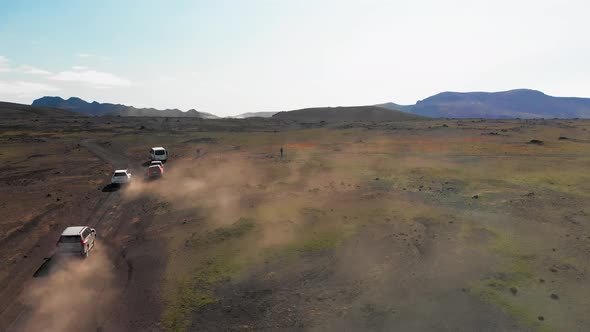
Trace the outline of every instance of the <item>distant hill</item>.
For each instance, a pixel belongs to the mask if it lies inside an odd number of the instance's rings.
[[[48,107],[26,105],[6,102],[0,102],[0,118],[6,119],[11,118],[46,117],[50,117],[54,118],[58,117],[62,117],[81,116],[80,114],[70,111]]]
[[[75,96],[65,100],[60,97],[42,97],[32,102],[32,106],[42,106],[62,109],[76,112],[88,115],[95,116],[111,115],[116,116],[141,116],[164,117],[187,117],[210,118],[218,118],[214,114],[199,112],[193,109],[186,112],[181,111],[177,109],[172,109],[160,110],[152,108],[136,108],[132,106],[128,106],[119,104],[103,103],[94,102],[89,103]]]
[[[444,92],[419,101],[414,105],[400,105],[392,103],[381,104],[376,106],[432,117],[467,118],[590,118],[590,98],[560,97],[554,97],[535,90],[520,89],[500,92],[469,92],[465,93],[455,92]]]
[[[286,120],[292,120],[304,122],[317,122],[324,121],[328,122],[351,121],[389,121],[412,120],[424,119],[424,117],[412,114],[376,106],[352,106],[348,107],[333,107],[311,108],[289,111],[279,112],[271,117]]]
[[[256,117],[269,118],[278,112],[248,112],[250,113],[245,113],[234,116],[231,116],[231,118],[247,118]]]

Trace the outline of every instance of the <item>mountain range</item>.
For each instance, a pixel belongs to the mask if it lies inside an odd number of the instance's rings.
[[[346,107],[332,107],[310,108],[276,113],[272,117],[276,119],[300,121],[301,122],[319,122],[323,121],[327,122],[350,121],[389,121],[412,120],[417,120],[427,118],[422,116],[377,106],[350,106]]]
[[[590,98],[560,97],[549,96],[539,91],[526,89],[518,89],[500,92],[469,92],[465,93],[455,92],[443,92],[420,101],[413,105],[400,105],[393,103],[381,104],[377,106],[393,110],[397,110],[430,117],[465,118],[590,118]]]
[[[392,102],[368,106],[340,107],[321,107],[279,112],[265,112],[243,113],[232,118],[267,117],[305,121],[389,121],[406,118],[410,115],[415,115],[428,117],[461,118],[488,118],[492,119],[513,118],[590,118],[590,98],[562,97],[555,97],[547,95],[539,91],[527,89],[519,89],[499,92],[443,92],[419,101],[413,105],[401,105]],[[207,118],[218,118],[213,114],[197,111],[193,109],[186,112],[176,109],[159,110],[152,108],[138,108],[119,104],[101,103],[95,102],[89,103],[77,97],[72,97],[66,100],[59,97],[44,97],[34,101],[31,105],[71,111],[93,116],[107,115],[124,116],[186,117]]]
[[[218,117],[212,114],[203,112],[199,112],[193,109],[186,112],[176,109],[170,109],[160,110],[152,108],[136,108],[132,106],[128,106],[119,104],[103,103],[94,102],[90,103],[76,97],[72,97],[66,100],[60,97],[43,97],[33,101],[32,106],[40,106],[72,111],[92,116],[101,116],[105,115],[116,116],[139,116],[162,117],[189,117],[204,118],[209,119]]]
[[[76,116],[81,116],[81,114],[74,112],[66,110],[54,108],[40,106],[36,106],[26,105],[14,103],[4,102],[0,102],[0,118],[3,119],[34,118],[40,117],[45,118],[56,118]]]

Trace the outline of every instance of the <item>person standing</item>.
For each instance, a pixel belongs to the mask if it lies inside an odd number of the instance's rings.
[[[283,153],[284,151],[282,146],[281,145],[280,152],[280,156],[281,160],[283,157]]]

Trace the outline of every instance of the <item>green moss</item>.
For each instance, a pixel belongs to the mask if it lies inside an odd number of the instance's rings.
[[[310,236],[306,236],[283,247],[283,253],[287,255],[294,253],[299,254],[317,253],[334,249],[341,245],[343,241],[355,234],[356,225],[352,224],[340,224],[332,227],[332,228],[321,231],[315,232]]]
[[[472,287],[472,292],[479,295],[483,300],[499,308],[507,314],[521,322],[529,326],[537,329],[541,331],[551,331],[549,326],[541,324],[537,319],[537,315],[527,310],[525,306],[517,303],[514,296],[508,291],[509,287],[506,281],[495,279],[486,279],[477,284]]]
[[[167,331],[185,331],[190,324],[190,320],[187,317],[188,314],[204,306],[215,302],[215,299],[211,295],[197,287],[191,286],[191,283],[187,282],[181,283],[179,282],[175,284],[179,286],[173,290],[174,294],[169,294],[169,297],[173,298],[173,301],[168,301],[165,308],[162,319],[162,322]]]
[[[185,247],[196,247],[214,244],[224,241],[240,237],[255,228],[255,223],[253,219],[241,218],[237,221],[230,225],[217,228],[198,237],[188,239],[185,243]]]
[[[168,331],[185,331],[190,324],[189,315],[202,307],[215,302],[216,300],[211,290],[216,283],[229,279],[244,269],[249,263],[248,256],[242,254],[238,247],[228,240],[239,240],[256,227],[253,219],[241,218],[231,225],[218,228],[206,233],[201,237],[176,242],[178,253],[171,257],[167,271],[164,288],[165,307],[161,322]]]
[[[238,257],[238,252],[234,252],[231,254],[226,254],[207,259],[204,264],[196,268],[193,273],[193,279],[195,283],[201,285],[212,284],[224,280],[241,271],[246,264],[247,266],[247,261]]]
[[[2,131],[1,133],[0,131],[0,136],[8,136],[6,137],[13,136],[28,136],[33,132],[27,131]]]
[[[171,279],[167,281],[169,291],[165,292],[166,304],[162,319],[165,328],[170,331],[185,331],[190,323],[189,315],[193,312],[209,304],[215,303],[216,300],[211,290],[211,286],[219,282],[230,278],[241,271],[248,263],[240,259],[238,252],[234,252],[207,259],[189,273],[188,281],[182,281],[176,280],[173,275]]]
[[[477,226],[483,228],[493,236],[491,243],[485,247],[497,254],[503,260],[498,266],[498,272],[492,276],[481,280],[472,285],[472,292],[477,295],[485,301],[499,308],[509,315],[521,322],[531,327],[545,331],[551,330],[546,323],[540,323],[537,319],[537,313],[532,311],[530,303],[512,293],[510,289],[514,287],[519,291],[528,289],[534,286],[534,272],[533,265],[536,255],[524,252],[519,246],[517,241],[506,234],[488,227]],[[465,233],[473,232],[475,226],[471,224],[465,224]]]
[[[255,224],[254,220],[246,218],[241,218],[232,225],[224,227],[220,227],[214,230],[212,235],[216,238],[221,239],[227,238],[238,237],[243,235],[254,228]]]
[[[307,240],[300,244],[295,246],[294,250],[304,253],[309,253],[322,251],[332,249],[341,243],[342,239],[342,234],[336,233],[330,233],[326,232],[328,233],[319,234],[310,239]]]

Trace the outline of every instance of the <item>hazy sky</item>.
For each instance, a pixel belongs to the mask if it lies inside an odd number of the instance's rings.
[[[410,104],[441,91],[491,91],[525,88],[539,89],[551,95],[590,97],[590,1],[501,0],[479,1],[410,0],[404,1],[239,0],[233,1],[53,1],[0,0],[0,100],[27,103],[43,95],[78,96],[89,101],[122,103],[142,107],[194,109],[225,115],[256,111],[278,111],[314,106],[358,105],[388,102]]]

